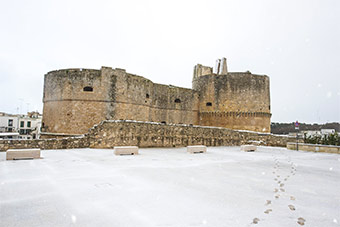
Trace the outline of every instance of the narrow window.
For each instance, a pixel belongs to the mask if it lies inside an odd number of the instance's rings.
[[[92,92],[93,91],[93,87],[89,86],[87,86],[83,88],[83,91],[88,92]]]
[[[211,102],[207,102],[206,105],[207,106],[212,106],[212,103]]]
[[[31,121],[27,121],[27,127],[30,128],[31,126]]]
[[[8,126],[13,126],[13,119],[9,119],[8,122]]]
[[[24,127],[24,121],[20,121],[20,127]]]
[[[178,97],[176,100],[175,98],[175,103],[181,103],[181,101]]]
[[[149,98],[149,94],[147,92],[146,97],[147,98]]]

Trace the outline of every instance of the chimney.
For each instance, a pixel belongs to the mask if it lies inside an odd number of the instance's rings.
[[[219,71],[221,75],[224,75],[228,73],[227,66],[226,58],[224,56],[222,59],[221,69]]]

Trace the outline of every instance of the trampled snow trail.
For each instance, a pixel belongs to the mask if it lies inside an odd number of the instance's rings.
[[[279,204],[280,208],[283,208],[282,205],[287,204],[290,211],[296,211],[294,204],[294,202],[296,199],[293,194],[289,194],[285,189],[285,185],[289,183],[289,179],[295,175],[297,170],[296,168],[296,164],[292,161],[290,156],[280,151],[280,155],[272,155],[274,164],[272,173],[274,177],[273,179],[276,186],[273,190],[273,198],[267,199],[265,204],[265,209],[264,214],[267,214],[269,217],[265,217],[261,218],[255,217],[252,222],[252,224],[257,224],[261,221],[265,221],[269,219],[272,211],[274,214],[275,210],[273,207],[277,202],[277,200],[283,200],[284,202]],[[299,217],[298,218],[296,214],[296,223],[300,225],[304,225],[306,221],[303,217]]]

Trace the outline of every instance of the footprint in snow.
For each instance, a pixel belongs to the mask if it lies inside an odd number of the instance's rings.
[[[288,205],[289,209],[293,211],[296,210],[294,206],[292,205]]]
[[[306,220],[304,218],[300,217],[299,216],[297,223],[301,225],[304,225]]]
[[[255,224],[259,224],[257,223],[261,220],[258,218],[254,218],[252,223]]]
[[[273,211],[271,210],[273,209],[266,209],[268,210],[264,211],[264,213],[268,214]]]

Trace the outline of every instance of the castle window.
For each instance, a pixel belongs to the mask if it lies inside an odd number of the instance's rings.
[[[83,88],[83,91],[88,92],[93,92],[93,87],[89,86],[87,86]]]
[[[207,106],[212,106],[212,103],[211,102],[207,102],[206,105]]]
[[[150,97],[148,93],[146,94],[146,98],[149,98]]]
[[[175,103],[181,103],[181,100],[177,98],[176,100],[175,98]]]

